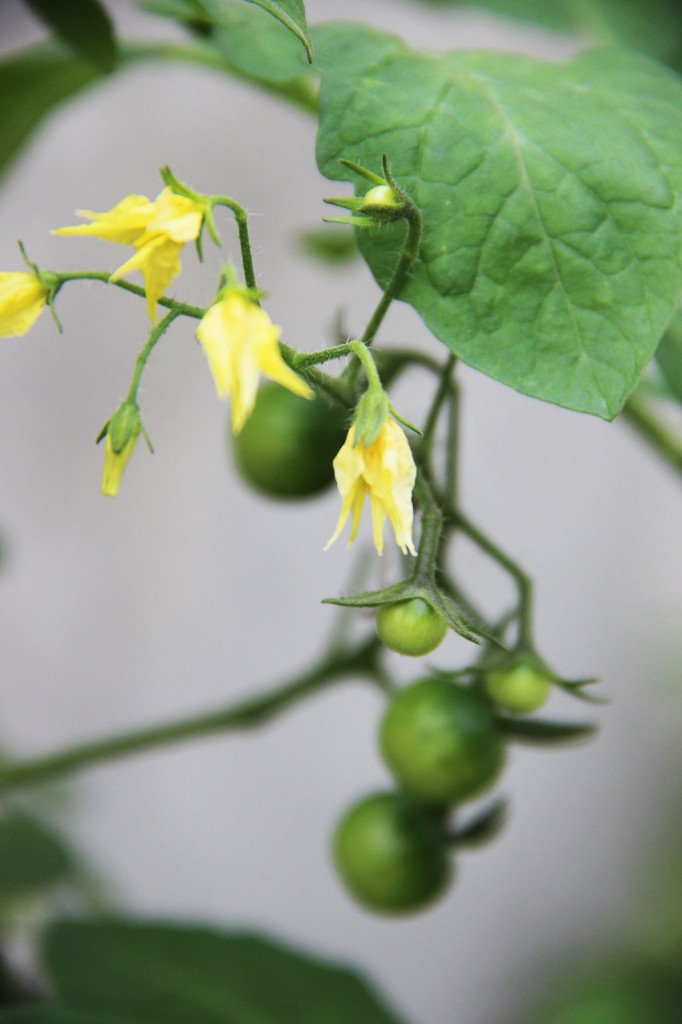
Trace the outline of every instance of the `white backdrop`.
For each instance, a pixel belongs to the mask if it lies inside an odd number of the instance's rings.
[[[69,823],[82,848],[110,882],[117,904],[146,913],[253,927],[362,966],[415,1024],[495,1023],[542,978],[555,950],[620,928],[668,792],[678,774],[680,728],[679,647],[682,489],[628,430],[532,401],[465,369],[463,497],[469,511],[537,576],[539,641],[546,656],[567,675],[601,675],[613,705],[589,715],[604,724],[599,738],[588,747],[554,752],[515,750],[499,790],[511,798],[512,820],[495,846],[460,857],[458,884],[436,908],[407,922],[375,919],[350,904],[330,868],[327,842],[336,819],[349,802],[389,781],[375,749],[379,698],[361,683],[340,687],[299,707],[260,733],[214,740],[92,771],[75,785]],[[70,286],[60,295],[61,338],[46,313],[25,338],[0,344],[0,527],[9,554],[0,580],[2,741],[25,754],[207,708],[251,694],[295,673],[318,651],[334,614],[318,601],[343,590],[352,558],[342,542],[321,553],[338,515],[335,493],[304,506],[273,506],[241,489],[225,454],[225,415],[189,325],[176,325],[152,359],[143,383],[142,410],[157,451],[152,459],[140,443],[115,502],[99,495],[102,452],[92,440],[123,396],[147,328],[144,303],[96,284]],[[49,228],[75,223],[75,208],[107,209],[128,192],[158,193],[157,167],[165,163],[199,190],[230,193],[252,211],[259,279],[269,294],[268,310],[293,345],[320,348],[340,304],[351,324],[363,326],[379,293],[362,265],[346,273],[319,269],[296,252],[294,234],[326,214],[321,197],[336,192],[314,169],[314,127],[307,115],[207,70],[151,63],[117,76],[64,108],[42,128],[9,173],[0,192],[0,267],[20,270],[15,244],[19,236],[42,267],[114,269],[123,250],[95,240],[51,238]],[[388,0],[307,0],[310,22],[341,16],[370,21],[430,48],[493,47],[556,57],[572,54],[578,44],[464,12]],[[7,51],[41,36],[39,24],[14,0],[0,9],[0,44]],[[411,310],[397,305],[387,319],[383,337],[441,354]],[[173,29],[122,0],[108,4],[123,35],[174,37]],[[189,247],[175,294],[204,303],[212,295],[214,273],[200,272]],[[220,257],[207,243],[208,267],[238,256],[235,232],[226,217],[219,225],[227,246]],[[472,555],[469,573],[485,598],[500,581],[497,574]],[[432,663],[448,667],[467,656],[464,643],[451,636]],[[550,710],[584,718],[584,707],[557,695]],[[400,409],[420,416],[422,394],[402,391]],[[386,577],[398,568],[387,554]]]

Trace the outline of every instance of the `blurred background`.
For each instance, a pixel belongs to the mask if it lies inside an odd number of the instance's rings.
[[[362,683],[348,683],[302,704],[259,733],[213,739],[94,770],[70,786],[54,813],[101,876],[114,905],[149,914],[255,928],[362,967],[414,1024],[488,1024],[505,1020],[562,968],[638,934],[649,876],[679,841],[680,792],[682,555],[680,483],[629,429],[527,399],[463,367],[462,499],[466,508],[537,580],[537,639],[546,658],[567,677],[599,675],[612,705],[596,710],[556,694],[548,711],[601,724],[600,735],[587,746],[553,751],[515,748],[498,790],[511,801],[510,823],[493,846],[459,857],[458,880],[447,898],[419,917],[396,921],[375,918],[351,904],[332,871],[327,845],[335,822],[349,802],[390,782],[375,746],[380,698]],[[140,443],[115,501],[99,493],[102,453],[93,440],[123,397],[148,327],[144,302],[94,283],[70,285],[59,297],[62,337],[46,313],[24,339],[5,339],[0,346],[0,528],[5,556],[0,582],[1,741],[6,751],[27,756],[97,736],[201,711],[256,693],[301,671],[321,650],[336,613],[319,600],[347,591],[353,556],[342,542],[323,554],[339,510],[335,492],[307,504],[270,504],[239,484],[226,445],[227,406],[221,405],[189,323],[177,322],[152,358],[141,389],[141,412],[157,451],[152,458]],[[250,210],[258,277],[284,341],[307,350],[328,344],[339,308],[352,329],[364,326],[380,294],[361,261],[344,270],[318,266],[301,252],[296,235],[321,223],[324,196],[339,192],[315,170],[313,118],[226,76],[178,64],[149,62],[113,77],[64,107],[37,132],[0,187],[0,268],[19,270],[18,237],[42,268],[114,270],[123,250],[93,239],[51,237],[49,229],[75,223],[76,208],[106,210],[127,193],[158,194],[162,163],[199,191],[228,193]],[[306,0],[309,23],[341,17],[374,23],[428,49],[493,48],[561,60],[583,44],[477,13],[400,0]],[[188,246],[172,294],[202,304],[211,298],[221,262],[238,259],[236,231],[225,215],[221,253],[208,241],[203,269]],[[123,0],[109,0],[107,7],[123,37],[182,39],[181,30]],[[17,0],[2,0],[0,46],[5,53],[42,38],[44,29]],[[443,354],[410,308],[396,304],[385,322],[381,340]],[[462,548],[463,579],[493,608],[509,599],[508,582],[478,556]],[[418,377],[398,389],[396,404],[407,417],[420,420],[430,388]],[[428,662],[448,669],[467,662],[468,644],[452,635]],[[387,550],[376,581],[390,582],[400,571],[398,558]],[[395,657],[405,680],[422,670]]]

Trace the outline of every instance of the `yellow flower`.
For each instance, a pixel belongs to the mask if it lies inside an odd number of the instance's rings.
[[[206,209],[204,204],[176,193],[168,186],[152,203],[146,196],[129,195],[107,212],[78,211],[79,215],[89,218],[93,223],[58,229],[52,233],[64,235],[90,235],[122,244],[133,244],[137,253],[111,274],[110,279],[113,283],[134,270],[139,270],[144,277],[148,312],[151,320],[155,323],[157,303],[169,284],[182,271],[179,255],[185,243],[198,239]]]
[[[237,290],[229,291],[207,311],[196,332],[213,376],[218,396],[232,399],[232,427],[234,434],[241,431],[254,406],[261,373],[302,397],[313,398],[313,392],[284,362],[278,345],[280,329],[259,306]]]
[[[349,515],[353,515],[349,545],[355,539],[363,510],[365,496],[369,494],[372,515],[373,539],[379,555],[383,553],[383,534],[386,517],[390,520],[397,544],[404,554],[416,554],[412,537],[413,516],[412,495],[416,477],[416,469],[409,444],[403,431],[395,421],[388,416],[378,437],[366,447],[355,441],[355,423],[351,426],[344,444],[334,460],[334,471],[342,502],[342,506],[336,529],[326,546],[325,550],[340,536]]]
[[[105,457],[101,489],[103,494],[109,496],[117,496],[123,472],[132,454],[138,439],[137,433],[130,438],[120,451],[116,452],[112,443],[111,436],[107,433],[105,451]]]
[[[45,306],[48,294],[48,290],[32,272],[1,272],[0,277],[0,337],[21,336],[29,330]]]

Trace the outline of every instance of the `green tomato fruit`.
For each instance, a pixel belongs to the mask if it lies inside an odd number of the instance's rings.
[[[404,601],[378,606],[376,617],[376,628],[379,637],[387,647],[403,655],[420,656],[431,652],[443,641],[448,629],[445,619],[422,598],[416,597]]]
[[[333,855],[338,872],[347,888],[356,900],[367,908],[384,913],[404,913],[422,908],[443,891],[452,874],[446,844],[436,824],[426,810],[403,793],[383,792],[364,798],[350,808],[338,823],[333,842]]]
[[[454,804],[478,794],[492,783],[501,769],[504,759],[504,748],[496,726],[493,710],[485,697],[470,689],[440,678],[428,678],[410,685],[395,696],[385,713],[380,730],[380,746],[385,761],[404,791],[426,804],[437,806]]]
[[[542,707],[548,699],[551,689],[551,679],[533,662],[526,660],[519,661],[503,669],[489,672],[485,679],[485,690],[501,709],[514,714],[528,714]]]
[[[320,398],[305,399],[274,383],[267,383],[260,388],[252,414],[239,434],[231,436],[235,461],[242,478],[257,491],[269,497],[284,499],[300,499],[314,495],[325,489],[334,479],[333,460],[345,439],[345,413],[340,409],[333,408]]]

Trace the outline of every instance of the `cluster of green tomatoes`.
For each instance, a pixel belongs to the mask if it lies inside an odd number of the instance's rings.
[[[552,682],[535,663],[518,658],[502,667],[476,676],[471,686],[440,676],[426,677],[398,691],[389,703],[381,723],[379,737],[381,753],[397,785],[395,790],[375,793],[354,804],[341,819],[334,837],[334,859],[339,873],[350,893],[366,908],[385,913],[411,912],[431,903],[446,888],[452,876],[452,837],[448,832],[448,820],[454,808],[492,787],[505,763],[505,746],[496,713],[528,714],[545,704]],[[240,474],[251,486],[268,497],[296,499],[313,496],[333,481],[332,460],[346,432],[345,414],[318,398],[308,402],[273,383],[262,386],[253,414],[240,434],[232,436],[233,454]],[[421,597],[379,606],[375,622],[380,640],[390,649],[407,656],[421,656],[434,650],[448,633],[445,621]]]
[[[363,799],[349,809],[338,824],[334,842],[335,863],[346,886],[360,903],[379,912],[396,913],[418,910],[441,894],[452,877],[451,849],[458,836],[448,833],[448,817],[460,804],[483,793],[496,781],[505,761],[505,747],[496,716],[497,709],[519,714],[535,710],[546,701],[551,683],[533,664],[520,661],[482,676],[480,685],[465,685],[442,676],[428,676],[398,691],[389,703],[381,722],[378,739],[382,755],[397,784],[397,790],[376,793]],[[424,642],[428,631],[442,639],[440,624],[426,621],[421,607],[412,608],[419,599],[381,608],[377,617],[378,635],[383,639],[387,631],[393,641],[393,623],[400,620],[406,647],[415,645],[409,617],[414,613],[415,632]]]

